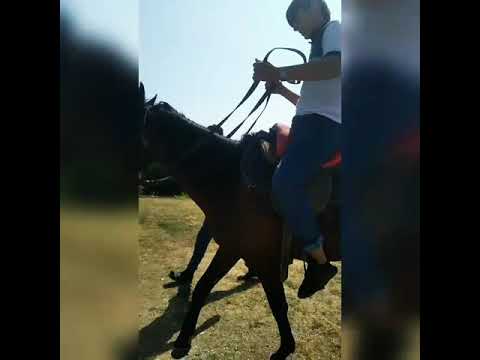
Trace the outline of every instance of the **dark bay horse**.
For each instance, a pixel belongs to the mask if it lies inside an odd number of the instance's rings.
[[[282,220],[275,212],[270,202],[260,199],[258,195],[242,184],[240,162],[243,150],[241,141],[234,141],[218,135],[191,121],[164,101],[155,105],[151,101],[145,103],[145,113],[142,138],[145,153],[147,157],[161,164],[169,174],[173,176],[194,201],[203,211],[212,234],[219,247],[210,265],[195,287],[190,307],[184,320],[172,354],[173,358],[180,358],[188,353],[199,315],[209,293],[219,280],[241,259],[258,274],[279,330],[281,341],[279,349],[272,355],[270,359],[284,359],[295,351],[295,343],[287,315],[288,307],[280,274],[280,250],[282,234]],[[327,225],[339,223],[331,220],[332,216],[338,218],[338,211],[332,213],[327,209],[323,214],[324,231],[326,236],[326,253],[330,261],[339,261],[339,227]],[[144,98],[144,91],[142,86],[141,92]]]

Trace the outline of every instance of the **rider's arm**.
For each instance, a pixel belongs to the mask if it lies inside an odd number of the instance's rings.
[[[341,74],[341,55],[333,54],[305,64],[283,67],[279,68],[280,72],[284,71],[286,76],[281,80],[317,81],[322,80],[327,80],[339,77]]]
[[[278,91],[278,94],[282,95],[282,96],[296,106],[297,103],[300,97],[300,96],[293,92],[289,89],[286,87],[280,84],[277,91]]]
[[[328,80],[341,77],[341,31],[340,26],[337,22],[333,22],[325,31],[321,47],[316,47],[316,50],[321,49],[321,53],[312,53],[310,57],[310,62],[303,64],[278,68],[268,63],[258,62],[254,64],[254,80],[267,81],[285,80],[314,81]]]
[[[321,45],[322,50],[321,54],[312,53],[310,62],[304,64],[280,68],[280,72],[284,72],[283,80],[317,81],[334,79],[341,76],[341,33],[340,24],[337,22],[332,22],[327,28],[323,35],[323,41]]]
[[[254,74],[253,79],[256,81],[269,81],[288,80],[311,81],[327,80],[339,77],[341,74],[341,57],[339,53],[335,52],[305,64],[283,67],[277,68],[269,63],[257,62],[253,64],[254,68]]]

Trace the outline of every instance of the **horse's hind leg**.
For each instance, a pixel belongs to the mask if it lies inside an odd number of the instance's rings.
[[[287,303],[283,286],[278,276],[261,276],[261,280],[271,309],[278,326],[281,339],[281,344],[276,353],[272,354],[270,360],[277,360],[286,359],[288,355],[292,354],[295,350],[295,341],[293,336],[288,318],[288,303]]]
[[[197,284],[192,294],[192,301],[188,312],[183,322],[180,333],[174,344],[175,349],[172,353],[173,358],[179,358],[185,356],[188,352],[190,348],[190,339],[194,333],[200,311],[204,304],[209,293],[218,282],[235,264],[240,258],[236,255],[232,255],[225,251],[220,247],[206,271]]]

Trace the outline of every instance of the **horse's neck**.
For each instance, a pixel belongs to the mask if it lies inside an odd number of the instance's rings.
[[[206,214],[214,209],[219,209],[231,199],[235,196],[240,181],[239,156],[238,149],[234,149],[234,145],[220,143],[220,139],[202,148],[187,162],[182,166],[177,169],[175,176],[181,186],[184,190]]]
[[[229,200],[233,198],[235,191],[233,187],[227,191],[216,192],[212,190],[213,188],[208,188],[195,184],[188,175],[182,174],[178,174],[176,178],[180,186],[203,212],[207,216],[217,213],[227,204]]]

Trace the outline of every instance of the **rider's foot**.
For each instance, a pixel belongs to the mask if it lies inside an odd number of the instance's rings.
[[[192,282],[193,276],[194,275],[189,272],[185,271],[181,272],[177,272],[171,271],[169,274],[170,279],[171,279],[180,284],[187,284]]]
[[[300,286],[298,292],[298,297],[302,299],[307,298],[311,296],[316,292],[320,290],[324,289],[325,285],[336,275],[338,271],[336,267],[329,263],[321,264],[314,262],[310,262],[306,271],[304,280]]]

